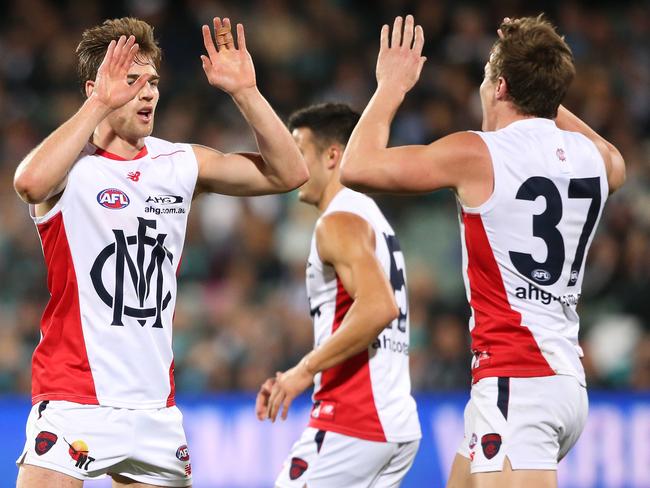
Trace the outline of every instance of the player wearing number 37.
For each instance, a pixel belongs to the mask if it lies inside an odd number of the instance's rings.
[[[314,348],[294,367],[265,382],[258,395],[256,409],[258,418],[275,420],[279,413],[284,420],[293,399],[314,383],[313,406],[308,427],[293,447],[276,481],[276,488],[325,488],[336,487],[357,488],[398,486],[413,462],[421,435],[415,402],[410,393],[409,360],[408,354],[409,322],[404,259],[394,232],[373,200],[362,194],[343,187],[339,180],[339,166],[345,145],[359,117],[348,106],[340,104],[322,104],[300,110],[290,117],[289,126],[309,168],[311,179],[300,188],[299,199],[318,208],[321,213],[313,236],[306,272],[309,305],[314,324]]]
[[[448,487],[557,487],[556,464],[576,442],[584,426],[588,407],[578,336],[579,320],[576,311],[587,253],[608,194],[618,189],[625,180],[625,166],[619,151],[560,104],[575,73],[571,50],[544,18],[504,19],[486,65],[480,95],[483,113],[482,131],[456,132],[428,145],[387,148],[390,124],[405,95],[417,81],[426,59],[422,55],[424,34],[411,16],[395,18],[391,36],[389,26],[383,26],[376,69],[377,89],[350,138],[341,163],[341,183],[356,190],[398,193],[420,193],[451,187],[458,201],[462,242],[463,274],[472,314],[470,325],[473,358],[471,398],[465,411],[465,436],[452,467]]]

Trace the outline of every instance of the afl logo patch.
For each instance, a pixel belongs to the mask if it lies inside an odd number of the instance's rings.
[[[537,282],[545,282],[550,280],[551,279],[551,275],[548,271],[541,269],[536,269],[531,272],[531,278]]]
[[[97,200],[100,205],[106,208],[113,209],[120,209],[124,208],[130,204],[130,200],[126,193],[118,189],[114,188],[110,188],[101,191],[97,196]]]
[[[190,457],[189,452],[187,445],[183,445],[178,448],[176,452],[176,456],[180,461],[185,462],[189,461]]]

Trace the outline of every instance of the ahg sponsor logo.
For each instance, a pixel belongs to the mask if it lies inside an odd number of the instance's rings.
[[[382,334],[373,342],[371,346],[375,349],[380,349],[380,348],[396,353],[407,355],[409,354],[409,343],[404,341],[395,340],[390,338],[383,334]]]
[[[130,204],[130,200],[126,193],[118,189],[114,188],[110,188],[101,191],[97,196],[97,200],[99,204],[106,208],[111,209],[120,209],[124,208]]]
[[[571,294],[567,294],[560,296],[556,296],[537,287],[529,283],[528,283],[527,287],[517,287],[515,290],[515,296],[520,299],[538,301],[545,305],[548,305],[554,301],[556,302],[560,302],[564,305],[569,306],[576,306],[581,295],[580,293]]]
[[[150,196],[146,199],[145,203],[150,203],[162,205],[171,205],[183,203],[183,197],[176,195],[158,195],[154,196]]]

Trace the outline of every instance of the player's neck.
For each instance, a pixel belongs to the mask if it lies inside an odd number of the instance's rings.
[[[513,109],[507,109],[501,111],[497,113],[494,122],[494,126],[489,129],[494,131],[502,129],[515,122],[536,117],[529,115],[523,115]]]
[[[328,183],[323,192],[322,197],[319,202],[317,206],[320,212],[324,212],[334,198],[344,187],[340,182],[338,172]]]
[[[127,140],[117,135],[112,129],[99,125],[91,137],[91,142],[96,146],[104,150],[127,160],[135,158],[144,146],[144,138],[131,140]]]

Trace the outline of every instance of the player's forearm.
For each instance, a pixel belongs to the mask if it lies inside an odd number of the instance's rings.
[[[611,143],[601,136],[578,117],[561,105],[558,110],[558,115],[556,119],[556,124],[560,129],[577,132],[581,133],[595,144],[603,157],[607,171],[610,193],[615,191],[622,186],[625,180],[625,162],[623,157],[619,150]]]
[[[381,174],[385,169],[381,166],[392,163],[385,159],[390,133],[390,127],[397,110],[405,97],[399,90],[392,90],[388,87],[379,86],[369,103],[352,133],[343,156],[341,166],[341,183],[356,189],[381,189],[384,178]]]
[[[291,190],[303,184],[309,177],[308,170],[300,152],[288,130],[267,101],[261,94],[255,86],[233,95],[233,99],[254,132],[259,152],[267,166],[267,175],[274,185],[284,190]]]
[[[604,143],[609,147],[615,149],[615,147],[590,127],[583,121],[564,106],[560,105],[556,120],[556,124],[560,129],[569,131],[578,132],[582,134],[592,141],[600,141]]]
[[[334,334],[319,347],[308,354],[303,360],[308,371],[313,374],[335,366],[349,358],[368,348],[386,326],[398,316],[397,307],[393,300],[361,300],[357,298],[345,317],[344,321]]]
[[[25,157],[16,170],[14,181],[14,186],[17,192],[24,201],[34,204],[42,202],[51,197],[53,192],[59,187],[97,126],[110,111],[103,105],[91,96],[82,106],[80,110],[51,134]]]

